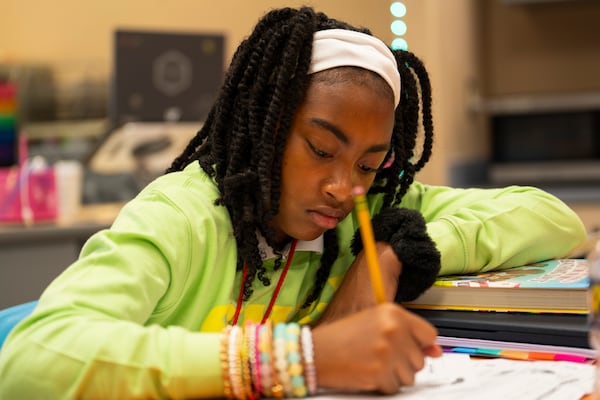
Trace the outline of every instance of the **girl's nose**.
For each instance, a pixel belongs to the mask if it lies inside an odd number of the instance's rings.
[[[329,179],[324,186],[324,190],[327,195],[335,200],[340,203],[346,202],[352,199],[352,189],[354,185],[353,182],[354,180],[351,172],[345,171],[336,174]]]

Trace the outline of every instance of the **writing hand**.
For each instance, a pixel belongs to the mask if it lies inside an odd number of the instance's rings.
[[[373,391],[389,394],[398,392],[400,387],[413,384],[417,372],[423,368],[426,356],[436,357],[442,354],[441,348],[435,342],[438,331],[430,323],[400,306],[392,303],[384,303],[326,324],[320,325],[313,330],[313,336],[315,351],[315,363],[320,387],[343,391]]]

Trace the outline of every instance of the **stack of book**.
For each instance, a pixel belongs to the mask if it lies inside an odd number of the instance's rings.
[[[507,269],[467,275],[440,276],[432,287],[415,300],[403,304],[408,308],[422,309],[519,312],[587,314],[588,310],[587,290],[589,285],[588,266],[586,259],[556,259]]]
[[[414,301],[403,303],[405,307],[427,319],[438,328],[439,335],[467,339],[482,339],[503,342],[516,342],[541,345],[562,346],[574,348],[591,348],[588,337],[588,290],[589,286],[588,263],[587,259],[555,259],[512,268],[481,273],[439,277],[432,287]]]

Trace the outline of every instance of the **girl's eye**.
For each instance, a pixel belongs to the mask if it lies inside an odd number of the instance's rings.
[[[333,156],[332,154],[320,149],[315,146],[309,141],[307,141],[307,143],[311,150],[317,157],[322,158],[332,158]],[[367,174],[373,174],[379,172],[380,169],[378,168],[371,167],[367,165],[363,164],[359,164],[358,167],[362,173]]]
[[[311,149],[318,157],[322,158],[326,158],[331,157],[331,154],[328,153],[322,150],[315,147],[312,143],[308,142],[308,144]]]
[[[359,165],[359,167],[360,170],[365,173],[377,173],[379,170],[379,168],[373,168],[363,164]]]

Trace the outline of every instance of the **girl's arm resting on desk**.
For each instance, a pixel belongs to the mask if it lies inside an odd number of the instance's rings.
[[[126,210],[110,231],[103,231],[91,238],[83,248],[81,258],[58,277],[42,295],[37,309],[10,334],[0,353],[0,399],[52,398],[182,398],[221,397],[223,392],[219,354],[220,333],[198,333],[197,317],[192,314],[202,307],[201,303],[189,303],[203,297],[190,298],[191,293],[212,293],[207,285],[215,285],[215,281],[191,282],[192,271],[187,264],[192,262],[181,254],[190,254],[192,242],[202,248],[205,244],[190,240],[190,231],[187,218],[164,202],[137,202]],[[167,319],[177,319],[179,326],[160,326],[172,324]],[[182,285],[194,286],[194,292]]]
[[[429,235],[436,243],[441,255],[441,275],[467,273],[521,265],[532,262],[567,256],[570,251],[585,240],[586,234],[584,226],[575,212],[555,196],[536,188],[514,186],[501,189],[459,189],[444,187],[427,186],[415,181],[403,199],[401,206],[419,210],[425,218]]]
[[[557,198],[541,190],[529,187],[510,187],[502,189],[462,189],[428,186],[415,182],[404,197],[401,207],[419,211],[425,219],[427,233],[441,254],[441,274],[472,272],[519,265],[564,256],[585,240],[585,230],[579,218],[570,208]],[[430,275],[434,272],[432,254],[427,248],[427,239],[414,234],[410,235],[405,227],[399,225],[398,229],[412,237],[408,246],[402,246],[397,252],[386,238],[377,242],[377,246],[387,299],[392,302],[399,280],[412,290],[402,290],[403,285],[399,285],[398,296],[415,296],[414,284],[418,277],[422,281],[417,294],[423,286],[433,282]],[[339,318],[375,304],[367,267],[356,235],[352,250],[357,256],[335,296],[322,317],[319,323],[329,323]],[[374,222],[374,231],[387,229],[394,226],[395,222],[389,220],[399,216],[389,215],[388,210],[375,211],[374,220],[383,216],[383,221]],[[430,260],[418,268],[411,268],[411,261],[406,265],[400,260],[407,256],[418,261]],[[418,256],[425,250],[424,257]]]
[[[131,319],[141,319],[142,314],[121,299],[117,302],[104,297],[96,303],[78,300],[73,304],[69,304],[69,294],[52,299],[41,299],[39,307],[34,314],[21,324],[5,344],[0,357],[0,374],[2,378],[0,385],[0,398],[121,398],[200,397],[216,397],[222,394],[219,360],[219,334],[193,333],[181,327],[163,327],[156,325],[145,326]],[[131,287],[123,287],[123,296],[142,297],[151,294],[142,290],[136,291]],[[122,303],[119,307],[112,308],[111,304]]]

